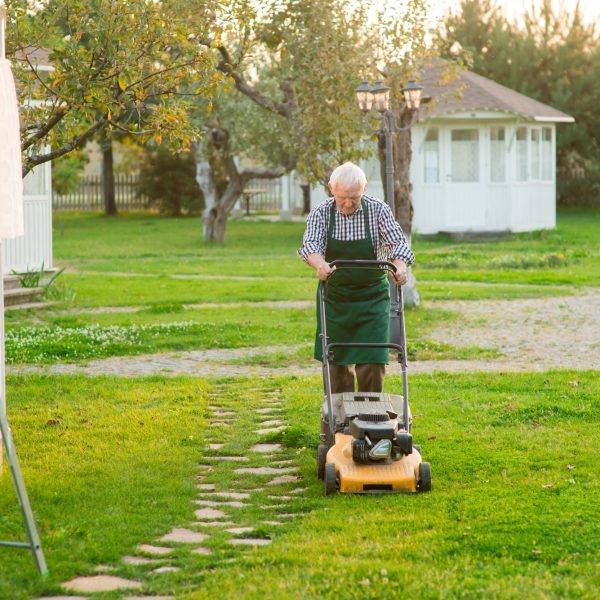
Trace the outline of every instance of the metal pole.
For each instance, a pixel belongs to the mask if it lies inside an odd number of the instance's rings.
[[[382,125],[385,134],[386,160],[385,171],[386,169],[386,199],[395,219],[394,184],[394,169],[393,134],[394,124],[392,112],[388,111],[382,115]],[[388,278],[390,293],[390,310],[389,341],[397,344],[401,344],[401,337],[398,324],[400,309],[398,301],[398,295],[396,292],[396,284],[390,274]]]

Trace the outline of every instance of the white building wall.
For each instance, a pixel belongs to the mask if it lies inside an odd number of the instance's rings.
[[[4,241],[3,266],[4,273],[10,273],[11,271],[24,272],[28,270],[40,270],[43,264],[45,269],[52,268],[52,204],[51,181],[51,163],[43,163],[30,172],[24,180],[24,228],[25,232],[24,236]]]

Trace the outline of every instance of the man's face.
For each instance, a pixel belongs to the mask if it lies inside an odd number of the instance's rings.
[[[345,215],[351,215],[358,209],[362,195],[365,187],[360,185],[352,186],[347,186],[339,182],[334,185],[329,184],[330,190],[334,197],[338,209]]]

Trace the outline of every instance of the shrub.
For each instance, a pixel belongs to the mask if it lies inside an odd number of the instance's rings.
[[[149,199],[150,205],[158,209],[161,213],[176,216],[186,213],[197,213],[202,209],[204,204],[202,194],[196,180],[196,163],[192,152],[173,153],[166,149],[160,147],[148,153],[140,168],[140,189]]]

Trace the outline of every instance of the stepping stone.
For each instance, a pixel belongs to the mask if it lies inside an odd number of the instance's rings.
[[[291,494],[299,494],[304,492],[308,490],[308,488],[297,488],[295,489],[290,491]]]
[[[127,600],[172,600],[176,597],[174,596],[128,596],[124,599]]]
[[[216,489],[216,485],[214,484],[198,484],[198,486],[197,486],[199,490],[208,491],[213,491]]]
[[[134,565],[157,564],[161,563],[162,561],[158,559],[151,559],[143,557],[135,556],[128,556],[123,556],[122,560],[124,563]]]
[[[277,496],[275,495],[269,495],[268,498],[274,500],[288,501],[293,499],[293,497],[292,496],[284,495]]]
[[[254,530],[254,527],[232,527],[234,528],[230,528],[226,529],[226,531],[237,535],[245,533],[248,533]]]
[[[282,448],[281,444],[276,444],[260,443],[253,446],[250,450],[253,452],[264,453],[268,453],[278,451],[280,451]]]
[[[248,467],[246,468],[238,468],[233,471],[237,474],[242,474],[246,473],[262,475],[282,474],[283,473],[298,471],[298,467]]]
[[[211,508],[204,508],[195,511],[195,516],[199,519],[215,519],[224,518],[229,516],[228,514],[222,511]]]
[[[207,447],[211,450],[218,450],[224,446],[226,444],[220,443],[209,443]]]
[[[279,426],[277,427],[273,427],[261,429],[254,430],[254,433],[258,435],[264,435],[281,431],[282,430],[286,428],[283,426]]]
[[[256,413],[261,414],[266,414],[279,410],[274,407],[265,407],[263,408],[259,408],[255,410]]]
[[[164,596],[160,595],[162,596],[129,596],[124,598],[124,600],[174,600],[174,596]]]
[[[172,572],[176,572],[180,571],[180,567],[170,566],[163,566],[153,570],[152,569],[152,573],[158,574],[163,573]]]
[[[293,461],[291,460],[281,460],[279,461],[273,461],[272,464],[277,465],[281,465],[283,466],[293,464]]]
[[[239,500],[250,499],[250,493],[242,492],[217,492],[210,495],[214,496]]]
[[[277,516],[281,518],[292,518],[298,516],[298,514],[296,513],[279,513]]]
[[[212,550],[208,548],[200,546],[201,547],[196,548],[192,550],[192,553],[194,553],[202,555],[210,555],[212,554]]]
[[[278,419],[271,419],[273,420],[269,420],[259,423],[260,426],[266,427],[283,425],[284,423],[282,420]]]
[[[239,501],[223,501],[201,500],[196,500],[194,501],[197,505],[204,506],[208,506],[212,507],[221,506],[227,506],[236,508],[240,508],[248,506],[249,504],[245,502]]]
[[[48,596],[40,597],[34,600],[89,600],[88,597],[79,596],[67,595],[69,596],[61,595],[59,596]]]
[[[144,553],[154,555],[161,555],[159,556],[171,554],[174,550],[173,548],[146,544],[138,545],[137,550]]]
[[[230,411],[213,410],[213,415],[217,417],[231,417],[236,416],[236,413],[231,411]]]
[[[224,461],[249,462],[250,458],[243,456],[221,456],[215,455],[217,456],[203,457],[206,459],[217,461]]]
[[[229,543],[235,545],[261,546],[267,545],[271,543],[271,539],[261,538],[234,538],[229,540]]]
[[[191,523],[196,526],[218,527],[222,527],[229,526],[236,524],[232,521],[199,521],[197,522]]]
[[[164,541],[182,543],[200,543],[208,537],[206,534],[189,530],[184,528],[174,528],[170,533],[160,538],[160,541]]]
[[[222,420],[220,421],[212,421],[208,424],[211,426],[218,427],[227,427],[230,425],[231,421],[228,421]]]
[[[62,588],[78,592],[99,592],[112,591],[120,589],[135,588],[140,588],[144,585],[140,582],[110,575],[97,575],[86,577],[77,577],[60,585]]]
[[[291,482],[300,480],[303,479],[299,476],[291,475],[282,475],[282,476],[274,478],[274,479],[267,483],[267,485],[272,485],[283,484]]]

